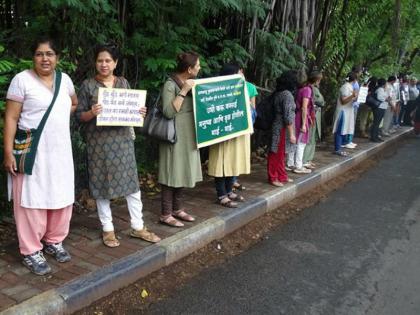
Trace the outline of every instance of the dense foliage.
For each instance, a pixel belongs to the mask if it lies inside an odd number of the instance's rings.
[[[371,73],[383,76],[393,73],[408,72],[420,73],[419,47],[420,2],[408,0],[379,0],[368,3],[361,0],[205,0],[46,0],[24,1],[0,0],[0,112],[4,112],[4,95],[11,77],[16,73],[31,66],[29,47],[34,37],[46,33],[56,38],[64,49],[61,55],[60,67],[72,77],[76,85],[93,73],[92,55],[96,43],[114,42],[120,46],[123,54],[119,64],[119,72],[127,78],[134,87],[147,89],[150,95],[155,96],[167,73],[174,69],[176,53],[187,50],[197,51],[202,57],[202,76],[210,76],[216,73],[224,62],[235,60],[245,65],[247,78],[262,88],[269,88],[274,80],[282,71],[292,68],[309,68],[316,66],[324,70],[326,78],[324,92],[332,105],[337,85],[354,64],[361,64],[369,68]],[[79,174],[84,172],[83,141],[79,133],[74,131],[74,143]],[[155,168],[155,158],[138,149],[139,170],[144,171]],[[154,144],[138,137],[137,148],[155,149]],[[5,198],[4,189],[0,189],[0,209]],[[4,173],[0,172],[0,182],[5,183]]]

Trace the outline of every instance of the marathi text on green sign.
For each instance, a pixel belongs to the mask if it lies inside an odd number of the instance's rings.
[[[233,76],[220,77],[209,79],[197,80],[193,90],[195,122],[197,144],[198,148],[220,142],[245,134],[253,132],[249,110],[249,101],[244,78],[238,75]]]

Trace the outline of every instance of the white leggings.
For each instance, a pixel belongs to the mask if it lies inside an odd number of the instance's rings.
[[[144,225],[142,211],[143,205],[141,199],[141,195],[140,191],[139,191],[125,197],[126,199],[131,221],[131,228],[137,230],[143,229]],[[110,206],[110,200],[106,199],[96,199],[96,203],[98,211],[98,215],[101,222],[103,231],[106,232],[114,231],[114,227],[112,221],[112,214]]]
[[[287,162],[287,166],[289,167],[293,166],[299,169],[303,167],[303,159],[304,151],[306,144],[307,143],[302,143],[301,138],[302,138],[302,134],[301,134],[298,139],[297,144],[292,145],[290,152],[288,154]]]

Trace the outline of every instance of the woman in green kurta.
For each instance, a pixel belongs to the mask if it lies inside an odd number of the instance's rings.
[[[309,140],[305,148],[303,158],[303,167],[310,169],[315,169],[315,164],[312,162],[315,154],[316,144],[317,139],[321,139],[321,122],[322,118],[321,111],[325,104],[324,98],[320,92],[319,87],[321,81],[323,77],[320,71],[314,70],[310,74],[307,81],[311,84],[314,97],[315,122],[310,128],[310,133]]]
[[[197,182],[202,180],[201,165],[199,151],[196,145],[192,97],[191,92],[194,82],[192,79],[196,77],[200,69],[199,57],[196,53],[189,52],[180,54],[177,59],[177,71],[165,82],[162,92],[162,108],[164,116],[170,119],[174,118],[177,137],[177,142],[173,144],[161,142],[159,145],[159,182],[162,187],[162,213],[159,221],[170,226],[180,227],[185,225],[177,219],[189,222],[196,220],[184,210],[181,203],[183,187],[193,188]]]
[[[127,201],[131,224],[130,236],[142,239],[154,243],[161,239],[145,228],[142,216],[142,205],[135,158],[133,139],[129,127],[119,126],[96,126],[96,116],[102,112],[102,105],[98,103],[98,91],[99,87],[130,89],[129,85],[126,79],[122,77],[116,77],[113,73],[118,63],[118,53],[115,46],[107,45],[101,45],[96,49],[95,60],[97,75],[93,78],[88,79],[83,82],[78,96],[79,104],[75,116],[85,125],[85,138],[87,146],[87,153],[89,180],[89,187],[91,195],[96,201],[98,215],[102,225],[104,244],[109,247],[116,247],[120,245],[115,235],[110,204],[110,199],[125,197]]]

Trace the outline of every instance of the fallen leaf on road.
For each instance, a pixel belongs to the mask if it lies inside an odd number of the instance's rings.
[[[149,294],[148,293],[144,288],[141,292],[141,296],[143,299],[147,297],[148,297]]]

